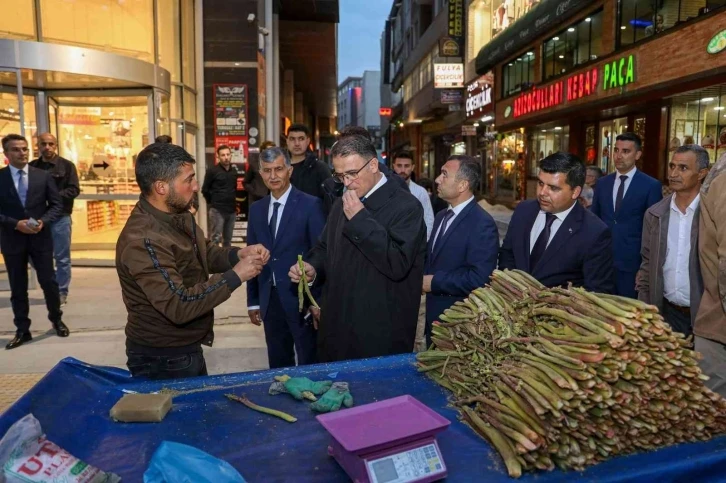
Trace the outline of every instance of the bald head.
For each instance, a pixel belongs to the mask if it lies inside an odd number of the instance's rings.
[[[57,154],[57,139],[53,134],[49,133],[43,133],[38,136],[38,148],[42,158],[47,161],[55,158]]]

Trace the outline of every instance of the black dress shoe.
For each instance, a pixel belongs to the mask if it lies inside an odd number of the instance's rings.
[[[26,342],[32,341],[32,337],[29,331],[24,333],[18,334],[6,345],[6,350],[13,349],[20,346]]]
[[[53,323],[53,328],[55,329],[56,333],[59,337],[68,337],[70,333],[68,327],[61,321],[56,322],[58,323]]]

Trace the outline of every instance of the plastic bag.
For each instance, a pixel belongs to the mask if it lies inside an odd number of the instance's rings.
[[[162,441],[152,457],[150,464],[144,475],[144,483],[245,483],[244,478],[230,464],[194,447],[169,441]]]
[[[0,474],[0,483],[56,482],[79,483],[116,483],[122,481],[117,475],[104,472],[81,461],[46,438],[39,422],[31,413],[19,420],[10,427],[0,442],[0,466],[3,470]]]

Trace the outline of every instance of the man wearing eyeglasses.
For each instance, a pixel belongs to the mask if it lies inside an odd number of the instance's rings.
[[[347,188],[342,197],[334,202],[327,224],[317,244],[306,256],[305,270],[308,280],[315,280],[315,285],[324,283],[322,305],[318,325],[318,359],[324,362],[389,355],[413,351],[420,299],[426,243],[426,231],[421,204],[414,196],[400,188],[379,171],[375,147],[363,136],[349,136],[339,140],[332,148],[334,177]],[[292,281],[297,284],[302,274],[295,264],[288,272]]]

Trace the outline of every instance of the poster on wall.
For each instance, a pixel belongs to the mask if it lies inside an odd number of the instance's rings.
[[[215,137],[224,137],[228,136],[241,137],[247,137],[247,86],[243,84],[214,84],[213,89],[213,100],[215,111]]]
[[[248,157],[249,149],[248,141],[247,137],[229,136],[231,137],[215,137],[215,164],[217,163],[216,154],[218,148],[223,145],[229,147],[232,153],[232,164],[240,171],[244,171]]]

